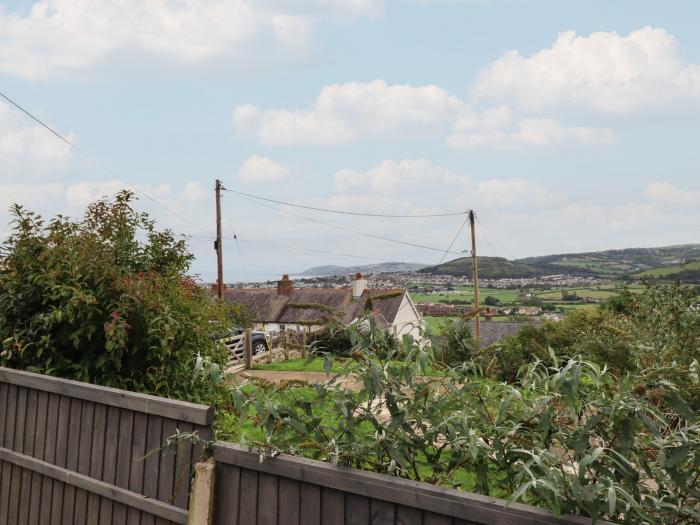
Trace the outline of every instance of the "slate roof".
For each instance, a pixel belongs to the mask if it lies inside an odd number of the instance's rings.
[[[522,322],[508,322],[486,321],[481,320],[480,329],[481,335],[480,346],[485,347],[498,342],[505,337],[517,334],[522,327],[530,323]],[[472,333],[474,333],[474,321],[471,321]]]
[[[370,302],[375,315],[380,314],[382,319],[389,324],[393,324],[406,291],[405,289],[366,289],[360,298],[353,298],[351,289],[294,288],[289,294],[280,294],[276,288],[252,289],[231,288],[225,290],[224,297],[227,301],[241,303],[250,311],[256,322],[290,324],[324,322],[333,319],[348,323],[361,316]]]

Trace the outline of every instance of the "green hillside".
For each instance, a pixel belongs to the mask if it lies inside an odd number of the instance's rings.
[[[562,269],[543,265],[534,265],[516,261],[510,261],[504,258],[496,257],[487,257],[479,256],[478,263],[479,277],[488,279],[507,278],[519,278],[534,277],[543,275],[559,273],[566,273],[566,269]],[[471,275],[472,270],[470,257],[463,257],[434,266],[423,268],[418,272],[440,275],[450,275],[454,276]]]
[[[676,267],[696,259],[700,259],[700,244],[689,244],[664,247],[650,248],[635,248],[594,252],[561,254],[520,259],[517,262],[533,265],[541,265],[580,270],[601,276],[610,278],[635,275],[651,270],[659,269],[663,267]]]

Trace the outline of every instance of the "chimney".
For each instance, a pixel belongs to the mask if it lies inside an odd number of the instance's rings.
[[[352,285],[352,297],[357,298],[361,297],[367,286],[367,282],[364,278],[362,274],[358,272],[355,275]]]
[[[293,281],[290,280],[288,274],[284,274],[281,280],[277,282],[277,287],[278,295],[290,295],[294,288],[293,285]]]

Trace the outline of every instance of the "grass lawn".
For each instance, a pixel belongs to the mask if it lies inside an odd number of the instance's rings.
[[[458,317],[439,317],[425,316],[424,319],[426,322],[427,328],[432,334],[437,335],[441,335],[442,331],[440,326],[446,322],[444,321],[454,321],[458,319]]]
[[[256,363],[252,368],[258,370],[283,371],[321,372],[327,372],[324,368],[324,363],[325,359],[320,357],[314,357],[310,359],[299,358],[273,363]],[[341,362],[335,357],[332,364],[332,372],[338,373],[343,371],[345,363]]]

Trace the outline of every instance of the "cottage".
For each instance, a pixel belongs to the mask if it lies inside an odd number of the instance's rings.
[[[302,330],[317,331],[332,321],[348,324],[367,314],[372,315],[381,327],[398,336],[409,334],[416,338],[420,338],[421,317],[406,289],[369,289],[365,278],[359,272],[353,280],[351,288],[334,289],[308,288],[295,288],[288,275],[284,275],[275,288],[252,289],[232,288],[225,290],[225,300],[242,304],[251,312],[257,329],[273,332],[281,330]]]

